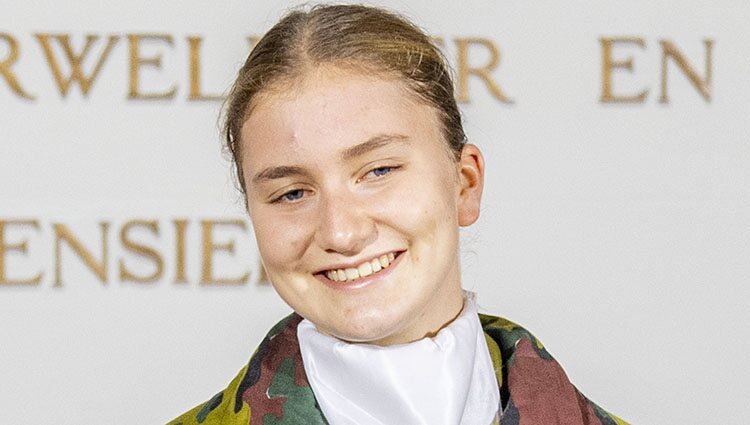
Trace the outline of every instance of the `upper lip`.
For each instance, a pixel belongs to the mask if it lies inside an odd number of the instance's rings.
[[[404,250],[390,250],[359,260],[344,264],[344,263],[335,264],[319,270],[313,274],[320,274],[330,270],[337,270],[341,269],[344,270],[348,268],[355,268],[361,264],[367,261],[369,262],[382,256],[393,252],[396,257]]]

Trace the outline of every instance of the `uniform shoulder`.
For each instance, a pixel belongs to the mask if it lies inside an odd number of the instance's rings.
[[[508,418],[535,417],[556,411],[568,411],[577,410],[588,424],[615,425],[628,425],[628,423],[608,412],[586,397],[569,381],[562,367],[533,334],[523,327],[505,318],[484,314],[479,314],[480,321],[485,334],[493,363],[502,370],[496,370],[502,394],[506,400],[510,400],[505,412]],[[559,391],[549,392],[548,388],[557,388]]]
[[[248,362],[237,374],[227,387],[208,400],[170,421],[167,425],[249,425],[251,418],[251,410],[248,401],[250,397],[248,390],[260,381],[261,365],[265,358],[269,355],[269,351],[275,351],[273,341],[284,332],[289,333],[289,327],[299,321],[299,317],[293,314],[286,317],[276,324],[267,334]]]
[[[225,389],[220,392],[204,403],[186,412],[168,423],[167,425],[245,425],[249,424],[249,418],[250,410],[248,405],[242,400],[240,392],[240,387],[247,374],[248,367],[246,365],[236,376]]]

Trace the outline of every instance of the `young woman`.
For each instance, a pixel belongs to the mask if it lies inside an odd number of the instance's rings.
[[[174,424],[318,424],[345,425],[462,424],[624,424],[588,400],[569,382],[561,368],[537,340],[524,329],[504,319],[478,314],[472,294],[462,291],[459,266],[459,227],[471,225],[479,216],[485,164],[478,148],[466,142],[450,76],[442,55],[421,30],[397,15],[366,6],[319,6],[287,15],[262,38],[242,67],[228,99],[225,131],[265,269],[276,291],[295,312],[273,328],[247,364],[224,391],[170,423]]]

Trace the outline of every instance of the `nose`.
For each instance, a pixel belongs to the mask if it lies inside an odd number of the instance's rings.
[[[368,213],[364,205],[347,193],[324,196],[319,206],[319,217],[316,235],[317,244],[328,253],[336,253],[346,256],[352,256],[359,253],[377,238],[377,228],[373,219]]]

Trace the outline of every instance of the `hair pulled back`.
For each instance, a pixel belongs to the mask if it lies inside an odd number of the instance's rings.
[[[226,149],[231,153],[241,192],[246,193],[241,159],[242,155],[241,129],[259,96],[283,85],[293,83],[316,66],[331,65],[377,74],[392,75],[402,81],[411,92],[438,112],[447,146],[457,160],[466,140],[459,111],[454,96],[453,84],[444,56],[423,31],[408,20],[394,13],[378,8],[360,5],[317,5],[307,10],[295,10],[285,16],[262,37],[251,52],[240,70],[227,98],[223,127]]]

